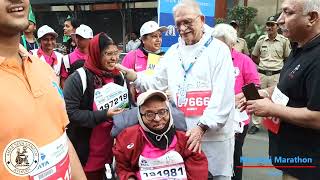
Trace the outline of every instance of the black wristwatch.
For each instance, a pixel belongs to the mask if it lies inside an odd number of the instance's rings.
[[[202,129],[203,132],[205,132],[210,128],[208,126],[203,124],[200,122],[198,122],[197,125],[198,126]]]

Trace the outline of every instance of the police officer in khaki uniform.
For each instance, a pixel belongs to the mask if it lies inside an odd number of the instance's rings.
[[[290,41],[285,37],[277,33],[278,27],[276,20],[277,20],[273,15],[267,19],[266,26],[267,34],[260,37],[257,41],[253,50],[252,54],[252,58],[254,62],[258,65],[258,71],[260,76],[261,82],[261,88],[263,89],[275,86],[279,80],[280,72],[283,66],[284,61],[289,55],[291,50],[290,45]],[[249,129],[248,134],[254,134],[259,131],[261,120],[259,117],[253,116],[252,120],[253,126]]]
[[[238,37],[236,42],[233,48],[239,52],[243,53],[247,55],[249,55],[250,54],[247,46],[247,41],[246,43],[245,39]],[[232,20],[229,24],[238,32],[239,32],[239,24],[236,20]]]

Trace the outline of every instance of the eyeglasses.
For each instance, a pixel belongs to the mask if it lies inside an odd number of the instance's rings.
[[[191,27],[196,20],[196,19],[200,17],[202,15],[198,15],[198,16],[192,19],[187,19],[176,23],[175,28],[179,30],[183,24],[186,28],[187,28]]]
[[[140,113],[141,116],[146,116],[144,117],[148,120],[154,120],[156,117],[157,114],[159,118],[162,118],[168,115],[168,109],[160,109],[159,111],[155,113],[156,112],[149,112],[143,113],[145,114]]]
[[[107,52],[109,51],[105,52],[105,55],[108,56],[119,56],[120,52],[119,54],[119,51],[109,52],[111,51]]]

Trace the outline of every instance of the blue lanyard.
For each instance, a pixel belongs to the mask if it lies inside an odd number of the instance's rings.
[[[185,73],[184,74],[184,80],[186,80],[186,76],[193,66],[198,59],[198,57],[200,57],[204,50],[204,48],[207,48],[209,46],[213,39],[213,36],[210,36],[210,37],[206,42],[204,45],[205,46],[201,48],[198,52],[199,53],[195,53],[197,54],[194,61],[191,63],[190,64],[188,68],[186,70],[183,64],[181,54],[180,55],[180,59],[179,57],[181,64],[181,65]],[[177,48],[179,47],[178,45]]]

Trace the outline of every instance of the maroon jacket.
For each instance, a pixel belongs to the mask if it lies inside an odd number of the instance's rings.
[[[136,125],[125,129],[117,136],[115,147],[114,145],[113,150],[116,160],[116,170],[117,174],[121,180],[128,180],[129,177],[132,176],[136,177],[136,172],[138,172],[139,168],[138,164],[139,158],[143,150],[144,144],[146,143],[146,139],[144,138],[142,133],[139,129],[140,125]],[[201,153],[195,153],[191,151],[186,148],[187,138],[184,132],[180,131],[176,131],[177,143],[175,149],[182,157],[184,160],[188,180],[208,180],[208,164],[207,159],[203,152]],[[127,148],[128,145],[133,145],[133,148]]]

